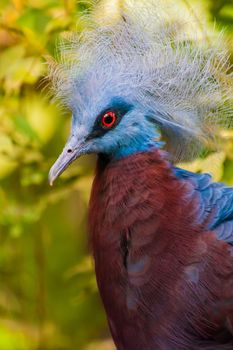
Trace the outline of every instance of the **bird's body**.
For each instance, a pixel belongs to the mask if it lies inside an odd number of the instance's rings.
[[[108,318],[111,333],[119,350],[159,350],[232,349],[233,345],[232,329],[233,325],[233,248],[223,240],[218,240],[216,232],[208,230],[216,215],[214,207],[208,208],[208,202],[200,213],[202,197],[207,195],[209,201],[214,200],[215,185],[210,183],[208,177],[199,176],[200,183],[194,174],[181,178],[167,161],[164,153],[155,150],[144,153],[140,153],[112,162],[101,156],[99,160],[90,203],[90,212],[89,216],[91,239],[95,261],[97,281]],[[227,200],[232,209],[227,215],[232,218],[231,227],[233,228],[233,190]],[[216,200],[221,201],[221,190]],[[233,229],[230,236],[233,242]],[[222,221],[219,216],[219,226]]]
[[[92,24],[82,35],[72,37],[70,44],[65,43],[62,47],[61,64],[52,64],[51,73],[56,93],[73,112],[71,135],[62,153],[49,173],[51,183],[81,154],[97,153],[99,159],[90,202],[89,217],[90,236],[95,262],[97,281],[106,312],[112,335],[118,350],[233,350],[233,190],[220,183],[212,183],[209,175],[192,174],[171,164],[180,159],[192,159],[200,149],[200,145],[207,146],[214,141],[220,125],[232,125],[232,88],[226,54],[214,48],[207,48],[194,41],[180,36],[180,27],[160,20],[157,15],[156,1],[131,1],[116,23],[106,25]]]

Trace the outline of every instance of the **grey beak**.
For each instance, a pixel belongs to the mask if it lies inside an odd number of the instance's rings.
[[[52,187],[54,181],[59,177],[71,163],[84,153],[84,150],[83,143],[77,144],[78,142],[73,138],[75,137],[71,137],[65,146],[62,152],[50,170],[49,175],[49,183]]]

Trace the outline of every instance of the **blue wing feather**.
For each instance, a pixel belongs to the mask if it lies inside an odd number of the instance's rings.
[[[187,171],[179,168],[175,168],[175,174],[179,179],[186,180],[190,181],[193,185],[196,192],[198,192],[200,199],[200,207],[199,209],[200,213],[199,215],[200,223],[204,223],[208,218],[208,229],[215,231],[216,235],[219,240],[223,240],[233,245],[233,187],[228,187],[221,183],[216,183],[212,182],[212,177],[208,174],[198,174]]]

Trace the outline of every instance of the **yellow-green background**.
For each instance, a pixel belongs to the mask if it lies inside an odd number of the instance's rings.
[[[67,0],[0,0],[0,350],[30,350],[34,349],[75,350],[105,350],[114,348],[108,334],[105,317],[97,292],[92,261],[88,254],[86,227],[86,212],[95,158],[87,157],[80,159],[51,189],[48,185],[47,178],[48,171],[62,147],[68,134],[70,119],[69,112],[61,111],[46,98],[47,91],[44,76],[46,72],[45,55],[54,55],[56,42],[61,34],[75,29],[79,17],[88,6],[85,1]],[[233,55],[233,0],[206,0],[188,1],[176,0],[175,5],[178,14],[183,5],[200,27],[199,18],[206,18],[210,27],[216,21],[215,32],[224,29],[224,34],[229,50]],[[198,160],[187,166],[196,171],[211,171],[217,180],[223,179],[227,184],[233,184],[233,132],[229,131],[222,134],[225,139],[223,151],[213,154],[203,161]],[[215,39],[211,30],[210,41]]]

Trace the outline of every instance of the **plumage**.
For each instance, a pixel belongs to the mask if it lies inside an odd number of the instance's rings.
[[[233,244],[233,187],[227,187],[221,183],[213,183],[210,174],[197,174],[189,172],[185,170],[179,169],[175,169],[176,176],[180,179],[185,179],[189,181],[193,184],[195,191],[199,193],[200,197],[200,203],[198,203],[198,208],[200,220],[200,223],[208,222],[208,229],[212,230],[216,233],[218,238],[227,242]]]
[[[233,317],[233,248],[223,241],[218,240],[214,233],[209,228],[212,215],[215,215],[215,207],[210,207],[206,201],[201,219],[197,209],[205,196],[204,192],[214,185],[203,179],[203,176],[189,173],[181,174],[166,161],[163,153],[154,150],[130,156],[113,162],[100,158],[91,196],[89,216],[91,239],[95,261],[97,280],[100,292],[108,317],[110,328],[118,349],[180,349],[232,349],[233,343],[232,327]],[[219,320],[216,318],[215,311],[229,301],[228,309],[223,311]],[[218,335],[225,329],[225,344],[217,341]]]
[[[70,138],[50,172],[50,184],[77,158],[83,154],[96,153],[98,157],[96,175],[93,184],[89,209],[89,229],[98,286],[106,312],[111,333],[118,350],[233,350],[233,189],[221,183],[213,183],[210,174],[195,174],[176,167],[171,161],[182,158],[190,159],[205,144],[214,139],[219,126],[230,125],[232,119],[231,88],[232,77],[228,72],[229,67],[225,53],[214,49],[201,47],[196,43],[178,38],[178,27],[168,25],[158,17],[156,5],[149,1],[141,7],[132,0],[128,5],[117,22],[110,25],[98,25],[94,23],[80,36],[74,36],[70,43],[62,47],[62,62],[51,65],[50,73],[57,96],[70,108],[73,114]]]

